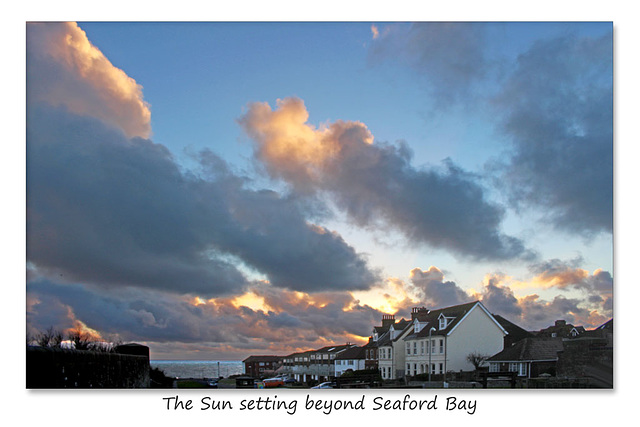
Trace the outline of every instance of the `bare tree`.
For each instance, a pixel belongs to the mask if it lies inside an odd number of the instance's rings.
[[[489,356],[488,355],[475,352],[471,352],[473,353],[468,354],[466,358],[467,361],[473,365],[475,370],[477,371],[482,364],[487,360]]]
[[[91,345],[91,337],[87,334],[77,329],[70,331],[68,335],[68,339],[74,344],[76,350],[86,350],[90,349]]]
[[[61,332],[57,330],[50,326],[45,332],[39,333],[36,337],[36,341],[37,345],[44,347],[60,347],[63,340],[63,336]]]

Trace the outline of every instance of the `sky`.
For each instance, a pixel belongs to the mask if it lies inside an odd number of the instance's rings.
[[[205,23],[59,22],[26,24],[26,322],[29,335],[53,327],[63,331],[79,329],[105,340],[143,343],[150,347],[152,359],[241,360],[253,354],[284,354],[346,342],[364,344],[384,313],[408,318],[412,307],[438,308],[478,300],[490,310],[529,330],[539,330],[559,319],[591,329],[613,318],[613,27],[611,22],[572,23],[244,22]]]

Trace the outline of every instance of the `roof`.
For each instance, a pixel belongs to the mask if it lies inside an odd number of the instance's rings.
[[[266,362],[277,362],[281,360],[282,358],[281,356],[271,355],[253,355],[242,361],[245,363]]]
[[[402,335],[405,330],[413,325],[412,321],[403,319],[398,321],[393,325],[395,330],[400,332],[395,338],[391,338],[390,330],[388,330],[381,335],[376,342],[378,347],[387,346],[391,346],[393,342],[397,341]]]
[[[562,320],[557,320],[554,325],[541,330],[535,333],[536,336],[543,337],[551,337],[555,336],[560,337],[567,337],[565,338],[573,337],[572,332],[574,329],[578,334],[582,334],[585,332],[585,328],[582,326],[575,326]]]
[[[557,360],[557,352],[563,350],[563,342],[562,338],[532,337],[534,338],[526,338],[520,341],[489,358],[486,360],[495,362],[500,361],[530,361]]]
[[[352,347],[347,349],[336,356],[336,360],[344,360],[365,359],[365,347]]]
[[[492,314],[493,316],[508,333],[508,334],[514,342],[518,341],[525,338],[533,337],[533,334],[518,326],[501,316],[496,314]]]
[[[429,311],[425,319],[426,325],[418,333],[414,333],[406,337],[407,340],[429,337],[429,331],[432,326],[436,328],[437,333],[431,335],[448,335],[473,308],[477,305],[483,305],[478,301],[432,310]],[[450,320],[445,329],[439,329],[439,317],[442,315]],[[496,324],[503,329],[505,328],[496,320]],[[491,314],[487,311],[489,315]]]
[[[603,330],[608,329],[613,330],[613,318],[596,328],[596,330]]]

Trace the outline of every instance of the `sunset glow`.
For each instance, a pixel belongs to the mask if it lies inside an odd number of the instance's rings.
[[[239,360],[253,354],[285,354],[349,342],[363,345],[386,313],[409,319],[413,306],[435,309],[478,300],[491,311],[532,332],[547,327],[559,319],[591,329],[613,318],[613,52],[611,23],[406,22],[256,23],[49,22],[27,24],[27,333],[33,335],[52,326],[61,331],[79,330],[104,340],[112,338],[149,345],[152,358]]]

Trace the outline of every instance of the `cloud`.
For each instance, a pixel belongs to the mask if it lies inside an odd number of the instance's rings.
[[[544,288],[555,287],[567,292],[574,289],[570,297],[563,295],[556,295],[550,300],[544,300],[536,293],[518,297],[511,288],[508,277],[501,274],[491,274],[486,276],[481,291],[472,296],[480,300],[490,311],[501,315],[515,323],[531,330],[537,330],[551,325],[554,319],[563,319],[570,323],[591,328],[598,326],[613,317],[613,281],[611,273],[598,269],[591,275],[577,267],[578,260],[563,262],[559,260],[552,260],[529,267],[535,275],[530,281],[530,286]]]
[[[613,61],[612,33],[599,38],[581,38],[569,36],[535,43],[530,50],[519,56],[515,69],[494,104],[502,118],[502,129],[512,143],[512,154],[506,162],[499,162],[494,167],[499,177],[500,187],[507,191],[515,207],[533,207],[546,212],[546,220],[561,230],[588,236],[600,232],[611,233],[613,229]]]
[[[484,49],[485,43],[484,24],[470,23],[444,23],[431,22],[427,23],[395,24],[386,26],[381,37],[379,32],[374,32],[374,41],[369,52],[370,58],[374,63],[385,62],[400,63],[416,71],[426,84],[433,99],[437,100],[440,107],[450,105],[456,102],[469,102],[478,81],[486,75],[489,66]]]
[[[250,103],[246,114],[238,120],[247,133],[255,142],[255,156],[271,177],[286,180],[297,194],[310,195],[320,192],[331,195],[339,208],[345,211],[353,222],[362,227],[376,228],[390,225],[402,232],[410,240],[450,251],[458,255],[477,260],[487,259],[500,260],[519,258],[530,259],[534,256],[519,239],[502,233],[500,227],[504,212],[502,208],[487,201],[477,177],[464,171],[449,161],[440,169],[417,168],[411,165],[412,154],[408,146],[402,143],[396,145],[374,142],[372,135],[363,123],[340,121],[324,124],[317,128],[307,123],[308,113],[301,99],[296,98],[278,99],[275,111],[266,103]]]
[[[191,352],[198,350],[201,354],[220,358],[222,353],[233,359],[244,358],[247,354],[267,352],[281,354],[349,341],[363,344],[370,333],[372,326],[382,317],[380,312],[367,306],[358,304],[347,292],[332,292],[313,295],[256,284],[252,291],[264,297],[270,309],[264,310],[234,305],[231,298],[218,298],[196,303],[186,298],[172,294],[143,289],[127,289],[114,293],[75,284],[61,284],[46,280],[28,283],[28,290],[33,299],[48,303],[36,302],[28,315],[32,331],[44,330],[53,324],[61,328],[69,328],[79,321],[104,336],[118,336],[121,340],[151,343],[153,353],[164,348],[163,343],[171,343],[174,356],[186,349]],[[50,323],[55,316],[59,323]]]
[[[211,152],[199,153],[201,170],[182,171],[166,148],[146,139],[128,139],[120,132],[93,118],[78,116],[62,109],[40,106],[29,109],[27,134],[27,262],[40,274],[109,288],[132,286],[210,297],[241,292],[248,283],[245,273],[237,267],[243,265],[266,276],[272,285],[303,291],[366,289],[377,281],[377,274],[358,253],[337,234],[308,222],[304,204],[273,192],[248,189],[246,178],[234,174],[224,161]]]
[[[148,137],[150,133],[150,112],[148,103],[143,99],[141,86],[123,71],[115,67],[88,39],[84,31],[75,23],[27,23],[27,97],[30,103],[45,102],[54,106],[63,105],[73,112],[98,118],[123,130],[128,137]]]
[[[372,37],[374,40],[378,38],[380,36],[378,28],[375,24],[372,24],[371,27]]]
[[[427,271],[416,268],[410,271],[410,278],[412,285],[420,290],[422,295],[421,301],[429,308],[433,309],[461,304],[469,302],[473,299],[453,281],[444,281],[444,274],[437,267],[431,266]]]

